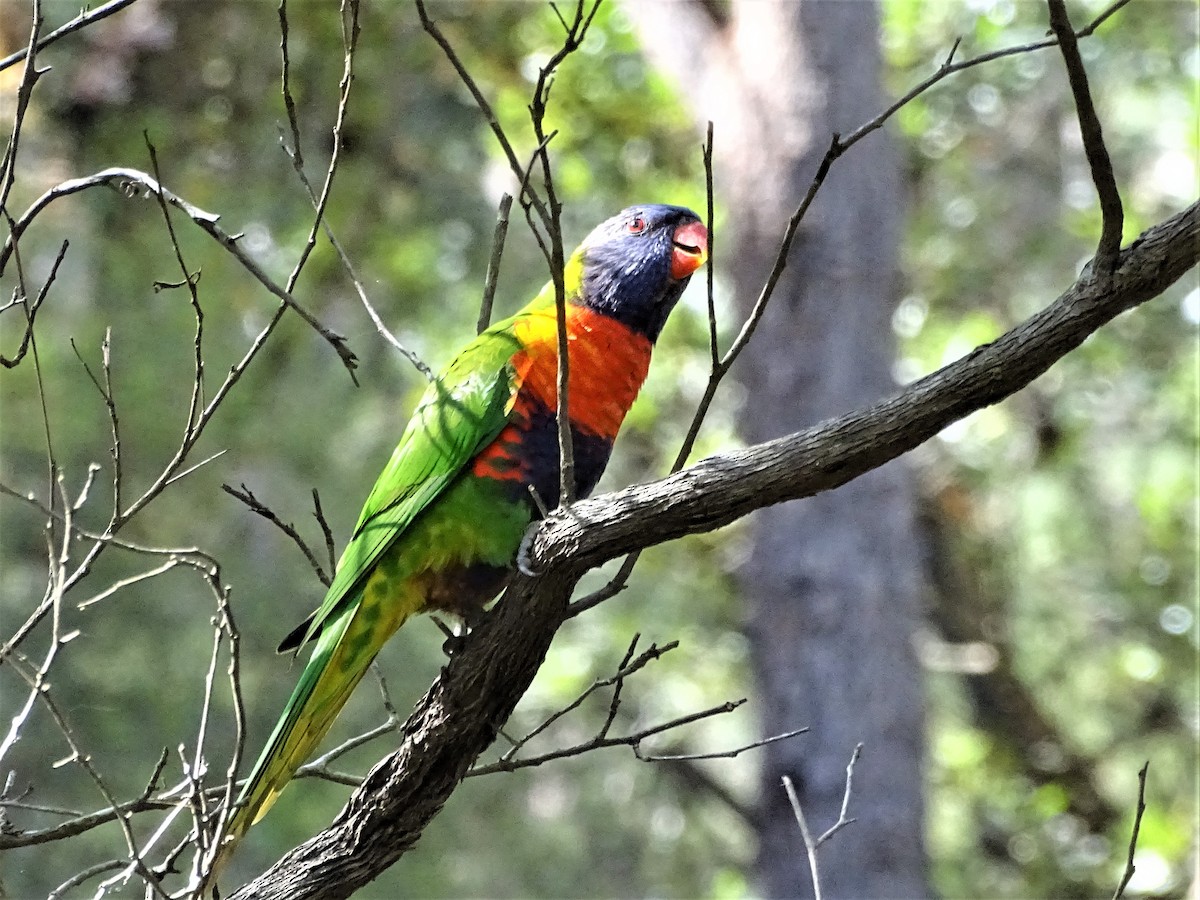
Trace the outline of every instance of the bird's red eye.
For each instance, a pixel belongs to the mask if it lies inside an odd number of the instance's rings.
[[[644,218],[640,216],[636,216],[628,223],[627,228],[630,234],[639,234],[643,232],[647,226]]]

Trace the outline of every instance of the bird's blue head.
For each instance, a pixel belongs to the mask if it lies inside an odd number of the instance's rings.
[[[655,204],[646,204],[629,207],[596,227],[585,240],[575,256],[582,263],[580,302],[655,340],[693,273],[708,259],[708,232],[695,212],[683,207]]]

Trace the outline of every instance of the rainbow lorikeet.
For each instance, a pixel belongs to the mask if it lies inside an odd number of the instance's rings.
[[[312,754],[385,641],[414,613],[446,610],[472,620],[505,587],[527,527],[540,516],[539,502],[553,506],[559,495],[559,452],[557,428],[557,325],[553,286],[548,284],[527,307],[476,336],[428,387],[391,458],[370,493],[321,607],[279,645],[282,653],[315,638],[315,648],[242,793],[221,856],[267,812],[299,766]],[[618,430],[646,376],[654,342],[692,274],[707,260],[708,232],[695,213],[679,206],[645,205],[630,207],[597,227],[571,256],[564,268],[569,361],[568,411],[574,450],[576,496],[587,496],[601,476]]]

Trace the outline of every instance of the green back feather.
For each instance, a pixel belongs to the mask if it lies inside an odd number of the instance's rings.
[[[515,337],[499,323],[476,338],[427,389],[392,456],[368,496],[349,544],[343,553],[333,581],[305,636],[305,642],[320,630],[346,598],[357,599],[357,588],[383,554],[442,492],[472,458],[494,440],[504,426],[517,388],[509,362],[520,346]]]

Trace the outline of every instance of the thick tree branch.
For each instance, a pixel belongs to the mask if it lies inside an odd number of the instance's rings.
[[[569,593],[585,571],[603,562],[645,546],[720,527],[756,509],[832,489],[916,447],[954,421],[1019,391],[1112,318],[1162,293],[1200,260],[1200,207],[1199,203],[1147,231],[1120,254],[1113,279],[1102,285],[1086,272],[1051,305],[994,341],[874,406],[744,450],[712,456],[670,477],[574,504],[568,513],[552,513],[532,543],[532,557],[542,574],[535,578],[517,576],[500,603],[479,628],[471,632],[404,725],[400,749],[376,766],[329,828],[286,855],[273,868],[232,895],[236,898],[345,898],[378,875],[411,847],[480,754],[491,742],[531,682],[568,610]]]
[[[741,450],[712,456],[670,477],[577,503],[569,516],[553,513],[531,545],[531,560],[541,568],[556,567],[562,560],[588,569],[632,550],[721,527],[758,508],[831,490],[923,443],[947,425],[1020,390],[1112,318],[1160,294],[1200,260],[1200,205],[1199,201],[1177,215],[1149,229],[1120,254],[1112,285],[1093,284],[1090,263],[1075,283],[1050,305],[994,341],[872,406],[819,424],[809,429]]]

